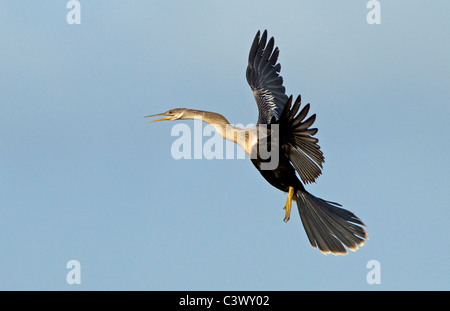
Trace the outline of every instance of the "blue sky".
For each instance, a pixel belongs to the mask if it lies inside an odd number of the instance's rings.
[[[0,146],[0,289],[5,290],[442,290],[449,290],[449,166],[450,60],[448,1],[381,1],[381,25],[368,25],[366,1],[230,1],[219,3],[208,1],[81,1],[81,25],[69,25],[66,21],[66,1],[0,1]],[[174,160],[171,153],[173,122],[146,124],[144,116],[180,106],[223,113],[231,123],[256,123],[257,108],[245,78],[248,52],[255,33],[266,28],[280,50],[281,73],[288,94],[299,95],[317,116],[318,137],[326,159],[322,177],[307,188],[313,195],[342,204],[366,222],[369,239],[364,247],[344,257],[325,256],[310,246],[295,208],[288,224],[283,223],[285,195],[269,185],[247,159],[209,160]],[[66,284],[67,262],[74,259],[81,263],[81,285]],[[377,259],[381,268],[381,284],[367,284],[368,261]],[[193,129],[193,121],[183,121]]]

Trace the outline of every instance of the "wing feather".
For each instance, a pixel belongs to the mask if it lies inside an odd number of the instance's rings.
[[[285,92],[285,88],[283,85],[283,80],[279,73],[281,69],[281,65],[277,63],[279,52],[278,48],[274,47],[274,39],[272,36],[267,42],[267,31],[265,30],[261,36],[260,31],[257,32],[250,49],[246,74],[247,80],[253,92],[258,108],[258,124],[270,124],[272,118],[278,120],[288,98]]]
[[[290,160],[303,182],[308,183],[314,182],[317,177],[321,175],[322,164],[324,163],[324,156],[318,144],[318,139],[312,136],[318,132],[317,128],[309,128],[314,122],[316,117],[315,113],[304,121],[310,109],[310,105],[308,104],[300,110],[301,102],[301,98],[299,95],[292,106],[292,95],[288,100],[283,110],[277,123],[279,123],[283,142],[282,145],[286,155]]]

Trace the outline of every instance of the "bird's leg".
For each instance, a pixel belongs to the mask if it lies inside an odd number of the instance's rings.
[[[290,214],[292,202],[292,200],[296,201],[294,194],[294,188],[290,186],[289,188],[287,200],[286,204],[284,208],[285,209],[285,213],[284,222],[288,222],[290,218]]]

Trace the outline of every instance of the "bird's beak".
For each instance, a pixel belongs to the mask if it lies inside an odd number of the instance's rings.
[[[159,119],[151,121],[146,122],[149,123],[151,123],[159,121],[170,120],[175,120],[177,119],[174,114],[160,113],[162,114],[157,114],[153,115],[145,116],[145,118],[152,117],[162,116],[166,116],[166,117]]]

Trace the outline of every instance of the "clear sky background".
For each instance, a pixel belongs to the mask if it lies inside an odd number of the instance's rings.
[[[45,290],[450,290],[449,218],[450,88],[449,1],[381,1],[381,25],[368,25],[366,1],[91,1],[81,0],[81,25],[68,25],[66,1],[4,1],[0,1],[0,290]],[[343,204],[366,223],[369,237],[366,245],[344,257],[326,256],[310,246],[295,207],[287,225],[283,222],[286,195],[269,185],[247,159],[221,160],[174,160],[171,153],[173,122],[146,124],[144,116],[180,106],[223,113],[231,123],[256,123],[257,108],[245,77],[248,53],[254,34],[266,28],[280,50],[281,73],[288,94],[302,94],[303,102],[311,104],[311,112],[317,114],[318,137],[326,159],[322,177],[306,188],[316,196]],[[74,259],[81,263],[81,285],[66,284],[67,261]],[[381,268],[381,284],[367,284],[368,261],[377,259]],[[193,128],[193,121],[181,121]]]

